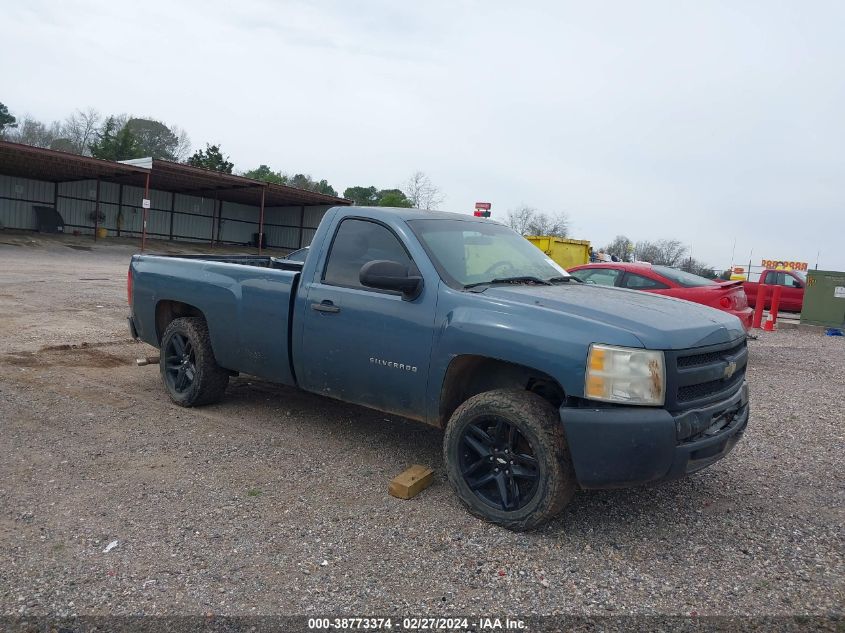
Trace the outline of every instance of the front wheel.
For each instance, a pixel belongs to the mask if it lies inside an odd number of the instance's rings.
[[[211,345],[207,325],[204,319],[199,317],[176,318],[168,325],[162,338],[160,350],[160,370],[163,382],[172,401],[180,406],[189,407],[213,403],[221,399],[228,384],[229,373],[217,365]]]
[[[491,522],[513,530],[526,530],[536,528],[557,516],[574,495],[576,483],[560,419],[551,404],[534,393],[517,390],[496,390],[476,395],[462,404],[450,418],[444,437],[444,456],[448,477],[459,498],[472,514]]]

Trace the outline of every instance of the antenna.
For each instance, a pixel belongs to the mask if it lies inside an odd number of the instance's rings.
[[[750,281],[751,270],[753,254],[753,247],[752,247],[749,254],[749,262],[748,269],[746,275],[746,281]]]

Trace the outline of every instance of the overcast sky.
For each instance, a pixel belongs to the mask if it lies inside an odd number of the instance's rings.
[[[1,100],[16,115],[30,114],[42,120],[61,119],[78,107],[157,118],[187,129],[195,148],[218,142],[241,171],[266,163],[275,169],[326,178],[340,192],[350,185],[400,186],[414,170],[423,170],[446,193],[445,210],[471,212],[475,201],[492,201],[495,219],[523,203],[548,212],[566,211],[572,220],[573,235],[602,246],[619,233],[637,239],[677,238],[692,247],[692,255],[719,267],[729,265],[736,240],[736,264],[766,257],[815,262],[820,250],[820,267],[845,270],[845,2],[796,1],[656,2],[449,2],[361,1],[272,2],[268,0],[147,2],[29,0],[4,3],[0,44]]]

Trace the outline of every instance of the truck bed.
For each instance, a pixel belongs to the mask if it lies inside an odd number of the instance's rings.
[[[226,255],[196,254],[194,255],[155,255],[156,257],[186,259],[203,261],[235,264],[265,268],[284,270],[301,271],[304,262],[291,261],[283,258],[268,256],[238,255]]]
[[[246,373],[284,384],[294,384],[289,345],[292,304],[303,264],[272,257],[199,255],[190,256],[134,255],[131,262],[133,317],[140,340],[158,347],[163,332],[160,323],[169,321],[164,316],[189,316],[201,314],[205,316],[217,363],[226,369]]]

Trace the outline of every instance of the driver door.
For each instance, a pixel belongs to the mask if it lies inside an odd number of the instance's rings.
[[[357,218],[344,218],[337,227],[322,271],[308,289],[303,335],[304,374],[299,380],[305,389],[331,397],[414,418],[424,416],[428,369],[436,306],[437,282],[427,279],[420,296],[411,301],[405,300],[400,293],[363,287],[358,279],[362,265],[374,260],[391,260],[415,268],[414,263],[399,237],[385,225],[375,221]]]
[[[787,311],[800,312],[802,308],[804,290],[802,282],[789,271],[778,271],[775,284],[782,286],[782,294],[780,302],[780,309]]]

